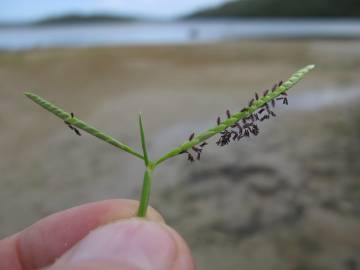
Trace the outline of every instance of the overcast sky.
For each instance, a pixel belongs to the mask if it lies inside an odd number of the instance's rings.
[[[67,13],[109,13],[130,15],[151,17],[170,18],[188,13],[200,8],[217,5],[230,0],[0,0],[0,21],[25,21],[34,20],[53,15],[59,15]]]

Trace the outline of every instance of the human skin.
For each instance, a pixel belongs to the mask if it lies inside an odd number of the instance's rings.
[[[78,270],[91,270],[95,269],[110,270],[114,269],[123,270],[163,269],[172,270],[191,270],[195,268],[190,251],[182,237],[170,227],[165,224],[164,220],[158,212],[150,207],[146,219],[136,217],[138,202],[130,200],[115,199],[86,204],[57,213],[43,219],[22,231],[0,241],[0,269],[9,270],[25,270],[36,269],[59,270],[71,269]]]

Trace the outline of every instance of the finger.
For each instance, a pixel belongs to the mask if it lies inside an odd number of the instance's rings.
[[[183,239],[173,230],[166,225],[138,218],[118,221],[99,228],[93,231],[60,258],[53,266],[46,270],[60,270],[71,269],[75,270],[90,269],[99,269],[106,270],[119,269],[128,270],[132,269],[137,270],[195,270],[193,261],[189,250]]]
[[[104,201],[86,204],[81,206],[69,209],[52,215],[36,223],[23,231],[4,240],[0,241],[0,269],[19,270],[37,269],[48,265],[88,234],[91,230],[115,220],[128,218],[136,216],[136,212],[138,207],[138,202],[130,200],[108,200]],[[150,208],[148,212],[147,218],[159,222],[164,222],[161,216],[154,209]]]

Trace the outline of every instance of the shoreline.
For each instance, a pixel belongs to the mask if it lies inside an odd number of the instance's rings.
[[[120,46],[135,46],[150,45],[173,44],[178,45],[183,44],[225,42],[234,42],[249,39],[255,40],[272,39],[294,39],[298,40],[318,38],[325,39],[360,39],[360,20],[291,20],[287,21],[281,20],[217,20],[197,21],[152,22],[134,22],[130,24],[118,23],[84,24],[67,25],[33,26],[6,28],[0,28],[0,48],[7,50],[16,50],[36,48],[77,47]]]

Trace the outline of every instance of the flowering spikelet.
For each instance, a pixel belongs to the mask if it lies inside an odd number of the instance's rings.
[[[187,160],[194,163],[195,159],[194,155],[196,155],[196,159],[199,160],[200,160],[203,149],[208,144],[207,142],[203,142],[197,147],[198,146],[194,146],[191,148],[192,152],[188,151],[190,150],[183,151],[179,154],[187,154]],[[188,141],[189,140],[190,141],[194,138],[195,134],[196,133],[192,133],[189,137]],[[218,121],[219,123],[221,122],[219,121]]]
[[[276,117],[276,114],[270,109],[276,107],[276,101],[280,101],[287,106],[288,103],[286,91],[280,95],[280,96],[269,101],[270,105],[267,103],[265,103],[259,108],[248,116],[233,124],[229,127],[220,132],[220,136],[215,144],[221,147],[228,145],[232,141],[238,141],[244,137],[257,136],[260,131],[258,126],[255,122],[262,122],[272,117]],[[190,149],[194,152],[192,153],[186,151],[182,152],[187,154],[187,159],[191,162],[195,161],[195,159],[200,160],[201,155],[203,148],[208,144],[205,142],[198,146],[199,147],[194,146]],[[256,91],[254,96],[248,103],[248,107],[241,108],[240,112],[247,112],[254,104],[256,100],[257,102],[260,98]],[[279,83],[274,85],[271,89],[267,89],[262,93],[262,98],[266,98],[268,94],[273,92],[284,83],[281,80]],[[231,119],[232,115],[231,116],[230,110],[226,110],[226,119]],[[220,115],[216,121],[217,126],[222,124]],[[192,133],[189,137],[189,142],[195,137],[195,133]]]
[[[259,109],[252,113],[247,117],[233,124],[228,128],[219,133],[220,135],[215,144],[221,147],[228,145],[232,141],[238,141],[244,137],[257,136],[260,131],[258,126],[255,122],[262,122],[272,117],[276,117],[275,111],[274,113],[271,108],[275,108],[276,104],[276,101],[280,101],[287,106],[288,102],[286,92],[280,96],[269,101],[270,105],[268,103],[264,103]],[[196,155],[196,159],[199,160],[204,146],[208,144],[205,142],[197,147],[193,146],[191,149]],[[254,97],[248,103],[248,107],[242,108],[239,112],[245,112],[249,110],[249,108],[253,106],[255,102],[261,99],[256,91]],[[275,91],[277,87],[282,85],[283,83],[281,80],[279,83],[274,85],[271,89],[267,89],[263,92],[262,97],[266,98],[268,94]],[[192,162],[195,160],[195,156],[188,151],[186,151],[189,161]],[[232,117],[230,110],[226,110],[226,118],[229,119]],[[222,124],[220,115],[217,119],[216,123],[218,126]],[[195,134],[193,132],[189,138],[189,142],[194,138]]]
[[[248,106],[241,108],[239,112],[232,114],[230,110],[226,110],[225,116],[223,121],[220,116],[217,117],[216,122],[216,126],[195,136],[194,134],[191,135],[188,142],[186,142],[173,151],[167,154],[157,162],[159,163],[177,153],[187,153],[189,161],[194,161],[194,155],[188,152],[191,150],[196,155],[196,159],[200,159],[203,148],[207,143],[202,143],[206,140],[217,134],[220,135],[215,144],[221,147],[228,145],[233,141],[238,141],[245,137],[257,136],[260,132],[259,123],[277,116],[274,110],[279,102],[284,105],[288,105],[288,97],[286,91],[298,82],[307,73],[315,67],[313,65],[309,65],[294,73],[289,79],[284,82],[282,80],[275,84],[271,87],[262,92],[261,97],[256,91],[252,98],[248,101]]]

